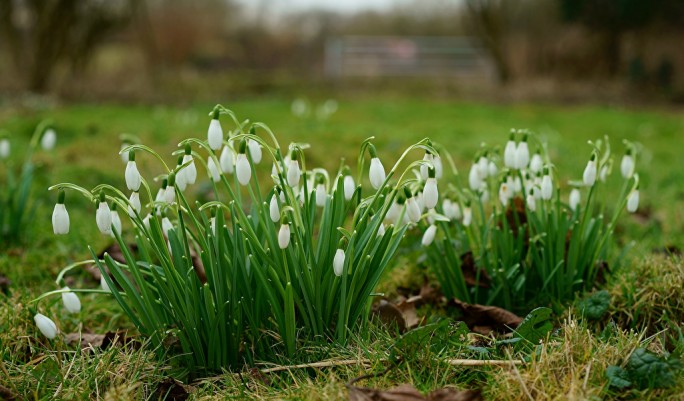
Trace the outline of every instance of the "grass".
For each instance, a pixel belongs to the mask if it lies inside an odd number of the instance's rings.
[[[638,345],[659,352],[681,352],[682,292],[684,264],[678,259],[651,256],[653,250],[684,242],[683,194],[684,164],[681,154],[684,115],[669,110],[624,110],[601,106],[565,107],[530,105],[487,105],[418,99],[363,98],[339,100],[339,111],[326,122],[292,117],[289,99],[252,99],[225,104],[239,115],[267,123],[285,143],[296,138],[313,144],[307,155],[307,164],[335,169],[341,156],[353,161],[360,141],[375,134],[381,158],[390,160],[408,145],[428,136],[449,148],[461,172],[467,172],[471,158],[482,142],[504,144],[510,128],[530,128],[548,142],[551,156],[562,172],[573,172],[573,179],[581,176],[590,149],[586,141],[608,135],[617,149],[622,137],[639,142],[645,147],[637,164],[642,180],[642,209],[650,212],[624,219],[616,234],[623,245],[633,244],[632,261],[606,285],[613,298],[610,313],[620,329],[608,337],[601,335],[607,322],[591,323],[570,315],[556,322],[556,334],[523,366],[517,368],[485,367],[472,368],[454,367],[444,363],[447,357],[469,357],[459,348],[437,355],[414,354],[384,377],[364,381],[359,385],[386,388],[410,382],[424,393],[439,387],[482,388],[485,399],[586,399],[594,398],[679,399],[684,395],[684,379],[680,378],[677,386],[667,390],[618,392],[609,388],[604,367],[621,363]],[[110,240],[97,232],[94,209],[73,194],[68,200],[73,229],[67,237],[53,237],[49,219],[55,199],[45,189],[54,182],[71,181],[91,187],[103,181],[123,185],[124,166],[118,156],[120,132],[129,132],[168,155],[182,137],[206,135],[208,103],[183,106],[66,105],[47,110],[0,109],[0,125],[13,133],[12,140],[27,144],[34,126],[44,117],[52,117],[58,131],[58,145],[53,154],[39,153],[34,195],[38,205],[35,221],[27,227],[30,243],[1,251],[0,272],[12,281],[9,295],[0,297],[0,353],[6,373],[0,371],[0,384],[27,399],[153,399],[170,373],[171,363],[158,363],[150,349],[113,347],[84,353],[71,346],[49,343],[36,331],[29,302],[43,292],[55,289],[54,276],[65,265],[88,257],[86,243],[102,250]],[[384,369],[396,338],[391,331],[374,325],[369,331],[346,347],[327,349],[310,348],[293,359],[277,361],[282,365],[330,358],[371,360],[370,366],[354,365],[315,369],[299,369],[261,376],[247,371],[239,375],[228,373],[196,383],[190,399],[346,399],[345,383],[354,377]],[[54,318],[64,332],[90,331],[96,333],[132,327],[111,298],[84,294],[79,319],[61,312],[58,297],[40,304],[40,311]],[[390,294],[403,283],[416,283],[415,254],[401,256],[380,287]],[[72,287],[94,288],[99,284],[84,273],[74,274]],[[142,174],[154,174],[152,161],[141,158],[139,163]]]

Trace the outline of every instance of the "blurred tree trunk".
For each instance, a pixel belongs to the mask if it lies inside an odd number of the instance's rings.
[[[509,82],[512,77],[511,70],[506,52],[507,48],[506,39],[511,10],[511,2],[506,0],[466,0],[467,9],[468,23],[490,52],[492,56],[496,67],[498,80],[502,84]]]

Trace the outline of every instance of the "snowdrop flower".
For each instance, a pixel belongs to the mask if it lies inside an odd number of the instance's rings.
[[[126,167],[125,172],[125,178],[126,184],[129,190],[134,191],[138,191],[140,187],[141,183],[141,175],[138,170],[137,165],[135,161],[135,152],[131,150],[128,154],[129,160]]]
[[[54,339],[57,335],[58,331],[56,326],[54,322],[50,319],[44,315],[37,313],[34,317],[34,321],[36,325],[42,334],[49,339]]]
[[[536,211],[536,199],[535,192],[536,192],[535,188],[532,188],[530,193],[527,194],[526,199],[526,204],[528,209],[533,212]]]
[[[539,153],[535,153],[532,157],[529,166],[531,171],[536,174],[542,171],[543,167],[543,161],[540,154]]]
[[[581,195],[579,189],[575,188],[573,188],[569,196],[569,205],[572,211],[576,211],[578,206],[579,206],[581,198]]]
[[[139,214],[141,210],[141,204],[140,199],[139,192],[132,192],[129,201],[128,213],[131,218],[133,218],[136,216],[136,212]]]
[[[351,200],[355,191],[356,187],[354,180],[351,174],[346,174],[348,175],[345,175],[343,180],[344,196],[347,201]]]
[[[514,138],[514,131],[512,130],[508,141],[505,147],[504,152],[504,163],[505,167],[512,169],[516,169],[516,157],[517,149],[516,144]]]
[[[196,182],[197,176],[197,169],[191,151],[190,145],[186,145],[185,149],[185,153],[183,157],[183,164],[190,162],[191,163],[184,167],[182,171],[185,177],[185,180],[188,185],[192,185]]]
[[[422,246],[426,247],[430,245],[431,245],[434,240],[436,234],[437,226],[433,224],[431,224],[426,230],[421,240]]]
[[[602,182],[606,182],[608,176],[610,171],[608,164],[604,164],[601,168],[599,172],[599,180]]]
[[[114,229],[117,233],[121,234],[122,230],[122,222],[117,209],[117,204],[113,203],[111,210],[111,217],[113,230],[111,230],[111,236],[115,238],[115,234]]]
[[[221,179],[221,172],[214,159],[215,158],[210,156],[207,161],[207,167],[210,179],[214,182],[219,182]]]
[[[175,200],[175,194],[176,196],[175,189],[175,173],[171,172],[168,177],[168,185],[166,188],[164,192],[164,201],[168,204],[173,204]]]
[[[480,178],[484,180],[488,177],[489,173],[489,162],[486,156],[487,155],[483,156],[480,156],[476,163],[477,165],[478,172],[480,176]]]
[[[451,220],[461,220],[462,214],[460,209],[460,205],[456,202],[454,202],[449,199],[445,199],[442,204],[443,214]]]
[[[506,192],[506,195],[508,199],[512,199],[514,197],[515,193],[520,192],[515,189],[520,186],[519,176],[518,178],[517,175],[514,179],[509,173],[506,178],[506,187],[504,188]]]
[[[472,211],[470,207],[471,206],[466,206],[463,210],[463,217],[462,224],[467,227],[471,225],[472,219]]]
[[[288,246],[290,242],[290,226],[287,220],[285,220],[281,225],[278,235],[278,242],[280,249],[286,249]]]
[[[525,169],[528,165],[530,161],[529,149],[527,142],[527,135],[524,135],[522,140],[517,146],[515,154],[515,160],[516,168],[520,170]]]
[[[634,174],[635,164],[631,149],[628,148],[626,152],[621,161],[621,172],[622,176],[626,179],[630,179]]]
[[[325,206],[326,198],[327,196],[325,184],[323,183],[322,178],[321,179],[315,188],[316,196],[315,194],[316,203],[317,207],[321,207]]]
[[[371,159],[369,172],[369,176],[372,187],[377,190],[384,182],[386,178],[384,167],[382,163],[378,157],[374,146],[369,144],[369,150],[371,155]]]
[[[240,144],[239,152],[237,157],[235,169],[238,180],[240,184],[244,186],[248,185],[251,178],[251,167],[246,155],[246,150],[247,148],[246,141],[243,139]]]
[[[70,313],[79,313],[81,309],[81,303],[78,297],[75,293],[70,291],[69,287],[65,287],[61,289],[70,292],[64,292],[61,294],[64,307]]]
[[[152,216],[149,212],[144,218],[143,220],[143,224],[145,228],[149,230],[151,226],[150,227],[151,223],[150,222],[152,218]],[[153,212],[160,216],[161,212],[157,210],[155,209]]]
[[[212,150],[217,150],[221,148],[223,141],[223,132],[219,120],[218,121],[219,112],[215,110],[213,118],[210,123],[208,130],[207,136],[209,145]]]
[[[552,198],[553,192],[553,186],[551,177],[549,174],[548,169],[545,169],[541,184],[541,195],[542,199],[546,200],[550,200]]]
[[[185,168],[178,170],[175,180],[175,185],[180,191],[184,191],[188,184],[187,179],[185,172]],[[183,156],[179,156],[178,158],[177,167],[178,168],[183,165]]]
[[[345,253],[343,249],[338,248],[335,254],[333,261],[333,268],[334,274],[338,277],[342,276],[344,266],[345,258]]]
[[[8,139],[6,138],[0,138],[0,159],[6,159],[9,157],[10,153],[10,143]]]
[[[404,186],[404,190],[406,197],[406,202],[407,214],[409,219],[411,223],[416,223],[420,220],[421,216],[421,211],[416,199],[408,188]]]
[[[471,167],[470,171],[469,172],[469,185],[471,190],[475,191],[479,189],[483,184],[483,182],[481,176],[479,172],[479,167],[477,163],[474,163]]]
[[[437,205],[438,199],[438,191],[436,177],[435,178],[436,173],[435,169],[431,167],[428,172],[428,176],[427,180],[423,189],[423,194],[422,199],[424,207],[428,209],[433,209]]]
[[[228,174],[232,174],[234,169],[233,160],[233,150],[227,145],[225,145],[221,153],[219,162],[222,172]]]
[[[486,184],[483,183],[480,188],[479,192],[479,197],[480,201],[484,203],[488,202],[490,198],[490,194]]]
[[[169,231],[174,229],[173,223],[167,218],[169,217],[164,216],[162,219],[162,229],[165,236],[168,237],[169,235]]]
[[[508,192],[509,194],[510,190],[507,183],[502,183],[499,190],[499,199],[503,207],[507,207],[509,199]]]
[[[433,164],[435,168],[436,174],[436,178],[439,180],[443,175],[443,164],[440,156],[438,155],[433,155]]]
[[[293,188],[297,188],[299,184],[301,173],[296,152],[292,151],[290,160],[287,166],[287,177],[288,185]]]
[[[385,227],[384,223],[381,223],[378,228],[377,236],[381,237],[385,235]]]
[[[488,164],[488,175],[493,177],[494,175],[495,177],[498,172],[498,169],[496,165],[493,161],[490,160]]]
[[[256,164],[259,164],[262,159],[262,147],[257,141],[250,139],[248,139],[247,144],[252,161]]]
[[[398,218],[400,213],[403,206],[399,202],[399,197],[402,195],[397,195],[397,199],[391,204],[384,218],[388,221],[394,221]]]
[[[155,202],[163,202],[166,189],[168,185],[168,178],[164,178],[162,181],[162,185],[158,191],[155,198]]]
[[[64,203],[65,199],[65,192],[61,189],[58,196],[58,201],[53,211],[52,217],[53,231],[55,235],[69,234],[70,223],[69,215]]]
[[[420,167],[421,179],[425,181],[428,177],[428,171],[429,165],[427,164],[421,164]],[[434,156],[428,151],[426,151],[422,161],[426,161],[430,163],[430,165],[434,166],[433,161],[434,163]]]
[[[276,190],[273,194],[270,201],[269,208],[269,212],[271,220],[275,223],[279,221],[280,219],[280,211],[278,201],[278,196],[277,194],[278,190]]]
[[[639,204],[639,191],[638,187],[634,189],[633,189],[628,196],[627,204],[627,208],[628,212],[633,213],[637,211]]]
[[[583,179],[584,185],[589,186],[593,186],[596,180],[597,174],[596,154],[593,154],[587,164],[583,173]]]
[[[44,150],[48,151],[53,149],[56,143],[56,134],[53,128],[48,128],[44,133],[41,139],[41,146]]]
[[[101,275],[100,281],[100,285],[103,291],[111,292],[111,290],[104,276],[105,275]],[[149,218],[149,215],[148,216]]]
[[[124,164],[128,163],[129,159],[129,152],[124,152],[122,151],[131,145],[131,144],[127,142],[123,142],[120,148],[120,156]]]
[[[105,196],[104,192],[100,192],[99,201],[99,205],[96,214],[96,222],[99,229],[101,233],[108,235],[112,234],[111,233],[112,220],[110,208],[105,200]]]

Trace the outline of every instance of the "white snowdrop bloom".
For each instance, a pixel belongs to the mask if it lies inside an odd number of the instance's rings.
[[[488,177],[489,173],[489,163],[488,159],[484,156],[481,156],[478,160],[476,164],[477,164],[478,172],[480,176],[480,178],[484,180]]]
[[[212,234],[214,235],[218,234],[217,233],[216,217],[214,216],[211,217],[210,218],[210,229]]]
[[[411,223],[416,223],[420,220],[421,216],[421,211],[415,196],[409,197],[406,202],[407,215]]]
[[[436,178],[439,180],[443,175],[443,164],[440,156],[438,155],[434,155],[433,162],[436,174]]]
[[[262,159],[262,147],[260,143],[254,140],[250,139],[247,142],[247,144],[252,160],[255,164],[259,164]]]
[[[435,209],[428,209],[426,218],[429,224],[434,224],[436,221],[436,217],[437,213]]]
[[[344,250],[340,249],[337,249],[333,261],[333,269],[334,273],[338,278],[342,275],[344,267],[345,258],[345,254]]]
[[[197,169],[192,154],[189,154],[186,148],[186,153],[183,158],[183,164],[190,162],[187,166],[183,168],[183,172],[185,176],[185,180],[188,185],[192,185],[196,182],[197,176]]]
[[[578,188],[573,188],[570,193],[569,198],[569,205],[571,209],[571,210],[576,211],[580,203],[581,199],[581,194]]]
[[[111,290],[104,276],[105,275],[101,275],[100,281],[100,285],[103,291],[111,292]]]
[[[214,182],[219,182],[221,179],[221,171],[215,161],[213,157],[209,157],[207,161],[207,166],[210,179]]]
[[[61,235],[69,233],[70,225],[70,220],[69,215],[64,203],[65,198],[65,194],[63,190],[60,190],[58,197],[58,201],[53,211],[52,218],[53,231],[55,235]]]
[[[548,173],[543,176],[541,184],[541,195],[542,199],[546,200],[550,200],[552,198],[553,194],[553,186],[551,177]]]
[[[165,178],[162,183],[162,185],[158,191],[155,197],[155,202],[163,202],[164,200],[165,191],[168,185],[168,179]]]
[[[221,153],[219,162],[222,172],[228,174],[232,174],[234,169],[233,160],[233,150],[227,145],[225,145]]]
[[[124,164],[128,163],[129,159],[129,155],[130,151],[128,152],[123,152],[124,149],[130,146],[130,144],[128,143],[123,143],[120,148],[120,156]]]
[[[301,172],[297,158],[291,158],[287,166],[287,177],[288,185],[292,188],[297,188],[299,184]]]
[[[507,175],[504,188],[503,184],[500,188],[500,191],[502,187],[503,188],[508,199],[512,199],[514,196],[516,192],[515,187],[516,189],[516,183],[514,178],[510,175]]]
[[[634,159],[632,155],[630,149],[623,157],[621,161],[621,173],[624,178],[629,179],[633,176],[635,167]]]
[[[69,287],[65,287],[61,289],[70,292],[64,292],[61,294],[64,307],[70,313],[79,313],[81,309],[81,303],[79,297],[75,293],[70,291]]]
[[[536,153],[532,156],[529,167],[531,171],[535,174],[536,174],[542,171],[543,167],[543,161],[540,154]]]
[[[112,224],[113,228],[120,234],[122,233],[122,221],[118,212],[116,209],[112,208],[111,212],[111,216]],[[115,238],[114,230],[111,230],[111,236]]]
[[[381,237],[385,235],[385,227],[384,223],[381,223],[378,228],[377,236]]]
[[[522,191],[522,187],[523,187],[521,177],[516,175],[513,179],[513,186],[512,184],[513,192],[514,194],[521,193]]]
[[[347,175],[344,177],[343,184],[345,200],[350,201],[355,191],[356,187],[353,177],[351,175]]]
[[[96,222],[100,232],[107,235],[111,235],[111,228],[112,222],[111,211],[108,205],[104,200],[104,196],[101,196],[99,205],[96,214]]]
[[[216,115],[211,121],[208,130],[207,136],[209,145],[211,149],[216,150],[220,149],[223,143],[223,133],[222,128],[218,119]]]
[[[445,199],[442,204],[443,214],[451,220],[461,220],[462,214],[460,209],[460,205],[456,202],[454,202],[449,199]]]
[[[188,184],[187,179],[187,178],[184,171],[182,170],[181,170],[177,172],[175,183],[175,187],[179,189],[181,192],[185,190]]]
[[[380,188],[386,178],[384,167],[382,163],[378,157],[373,157],[370,163],[369,176],[371,184],[374,189]]]
[[[168,237],[169,235],[169,231],[175,228],[173,224],[168,217],[164,216],[162,219],[162,229],[164,234]]]
[[[467,206],[463,210],[463,217],[462,224],[467,227],[471,225],[472,219],[472,212],[471,208]]]
[[[490,199],[490,193],[485,183],[484,185],[484,182],[479,191],[479,198],[481,202],[485,203],[489,201]]]
[[[49,339],[54,339],[57,335],[58,331],[56,326],[54,322],[49,318],[44,315],[37,313],[34,317],[34,321],[39,330],[43,335]]]
[[[319,207],[324,207],[325,205],[327,195],[325,185],[322,183],[318,183],[320,184],[317,184],[315,189],[316,193],[315,197],[316,201],[316,205]]]
[[[236,163],[235,170],[239,183],[244,186],[248,185],[251,178],[251,167],[245,153],[239,153],[237,157]]]
[[[271,198],[269,206],[269,212],[271,220],[275,223],[279,221],[280,219],[280,211],[277,196],[275,191]]]
[[[53,149],[55,147],[56,141],[56,134],[53,128],[48,128],[44,133],[41,139],[41,146],[43,149],[48,151]]]
[[[531,192],[526,196],[526,203],[529,210],[533,212],[536,211],[536,203],[535,190],[533,187]]]
[[[136,212],[139,214],[141,210],[141,204],[140,199],[139,192],[132,192],[130,197],[129,200],[128,213],[131,218],[135,218]]]
[[[126,184],[128,189],[132,191],[138,191],[141,185],[142,178],[137,167],[135,160],[135,152],[129,152],[129,160],[126,167],[125,172],[125,178]]]
[[[627,204],[627,208],[628,212],[633,213],[637,211],[639,204],[639,190],[637,189],[633,189],[628,196]]]
[[[469,172],[469,185],[471,190],[476,191],[482,186],[483,182],[481,177],[479,173],[479,168],[477,164],[476,163],[471,166],[471,168]]]
[[[505,207],[507,206],[510,198],[509,198],[508,194],[510,191],[508,188],[508,184],[504,183],[502,183],[499,190],[499,200],[501,204]]]
[[[10,143],[8,139],[6,138],[1,138],[0,141],[0,159],[6,159],[9,157],[10,153]]]
[[[515,154],[515,160],[516,168],[520,170],[527,168],[530,161],[529,149],[525,138],[521,141],[517,146]]]
[[[422,198],[423,204],[426,209],[433,209],[437,205],[438,199],[438,190],[436,178],[433,176],[428,178],[423,189],[423,194]],[[434,175],[434,170],[432,170],[432,174]]]
[[[436,234],[437,226],[433,224],[431,224],[426,230],[421,240],[422,246],[426,247],[430,245],[431,245],[434,240]]]
[[[494,162],[493,161],[489,161],[488,166],[488,172],[489,176],[496,176],[496,175],[498,172],[498,168]]]
[[[395,200],[390,206],[385,216],[385,219],[389,221],[394,221],[398,218],[400,213],[403,206],[401,205]]]
[[[149,230],[151,226],[151,222],[152,216],[149,212],[143,219],[143,224],[145,228]],[[160,215],[161,212],[155,210],[156,215]]]
[[[286,249],[288,246],[290,242],[290,227],[288,223],[283,223],[280,228],[278,235],[278,242],[280,249]]]
[[[593,154],[592,157],[588,162],[583,173],[583,179],[584,185],[589,186],[593,186],[596,180],[597,176],[597,167],[595,157]]]
[[[170,183],[167,187],[164,192],[164,201],[168,204],[173,204],[175,201],[175,194],[176,196],[175,189],[175,185]]]
[[[421,179],[425,181],[428,177],[428,173],[429,165],[427,164],[421,164],[420,167]],[[429,162],[434,166],[433,161],[434,163],[434,156],[430,153],[426,152],[423,158],[423,160]]]
[[[516,168],[516,153],[517,149],[513,134],[512,133],[505,147],[504,152],[504,164],[506,168],[512,169]]]
[[[416,202],[421,212],[427,209],[425,206],[423,196],[423,192],[420,192],[415,195]]]
[[[606,182],[609,172],[609,168],[607,164],[604,164],[601,168],[599,172],[599,180],[602,182]]]

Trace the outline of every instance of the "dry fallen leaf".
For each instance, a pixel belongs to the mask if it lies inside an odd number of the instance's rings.
[[[418,318],[415,303],[404,300],[401,301],[396,305],[388,301],[383,299],[374,307],[374,311],[373,313],[378,315],[383,323],[388,326],[396,325],[402,333],[419,325],[421,320]]]
[[[461,269],[465,281],[468,286],[478,286],[482,288],[489,288],[491,280],[485,269],[478,268],[477,266],[471,250],[461,255]],[[478,275],[478,269],[479,271],[479,278]]]
[[[157,399],[169,401],[183,401],[187,400],[191,393],[195,391],[195,387],[185,384],[173,378],[165,378],[158,386],[152,398],[152,399],[157,400]]]
[[[115,332],[108,332],[104,334],[78,333],[71,333],[67,334],[65,340],[66,344],[76,344],[80,343],[82,349],[99,347],[103,350],[111,346],[129,344],[133,342],[132,338],[127,337],[125,332],[121,331]]]
[[[476,304],[469,304],[456,299],[452,299],[453,304],[460,309],[464,315],[463,320],[472,331],[482,334],[488,334],[492,331],[501,332],[509,332],[520,324],[523,319],[515,314],[502,308],[494,306],[487,306]]]
[[[478,401],[482,400],[480,391],[472,390],[459,390],[451,388],[445,388],[433,391],[426,396],[424,396],[414,387],[408,384],[403,384],[389,390],[380,390],[362,387],[348,386],[349,396],[350,401]]]

